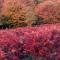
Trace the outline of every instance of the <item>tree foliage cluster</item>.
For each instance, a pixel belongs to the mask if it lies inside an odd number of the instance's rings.
[[[46,0],[3,0],[3,3],[1,3],[0,14],[0,23],[1,27],[7,25],[9,26],[7,27],[19,27],[32,26],[38,25],[46,23],[59,23],[60,21],[60,6],[59,8],[60,4],[60,0],[48,0],[50,1]]]

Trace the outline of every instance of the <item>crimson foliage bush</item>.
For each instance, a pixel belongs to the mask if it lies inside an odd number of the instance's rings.
[[[52,24],[50,25],[42,25],[38,27],[31,27],[23,28],[11,29],[7,30],[9,29],[4,30],[0,30],[0,60],[60,60],[60,24],[54,24],[56,25]]]

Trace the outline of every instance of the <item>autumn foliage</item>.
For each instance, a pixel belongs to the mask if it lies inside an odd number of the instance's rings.
[[[0,60],[60,60],[60,0],[0,0],[0,28],[3,28],[1,29],[0,30]],[[37,26],[35,27],[30,27],[32,26]],[[57,24],[54,24],[55,22]],[[29,26],[27,27],[24,26]],[[22,28],[19,27],[24,27]],[[53,24],[51,24],[52,22]],[[9,29],[10,28],[12,29]]]
[[[19,1],[15,0],[4,0],[2,11],[2,14],[6,16],[11,17],[10,22],[14,24],[16,25],[14,26],[20,26],[21,23],[25,23],[27,25],[31,25],[32,23],[36,18],[34,9],[35,5],[36,4],[32,1],[34,0],[17,0]]]
[[[60,60],[60,24],[54,24],[56,25],[52,24],[50,25],[42,25],[38,27],[23,28],[12,29],[0,30],[0,59],[2,60],[6,60],[4,59],[9,60],[9,59],[12,60],[42,60],[40,59],[45,60]]]
[[[46,23],[59,23],[60,21],[60,6],[59,8],[60,4],[60,0],[55,1],[57,0],[17,0],[19,1],[15,0],[3,0],[3,3],[2,1],[2,0],[1,1],[2,3],[1,2],[0,7],[3,7],[1,8],[0,9],[1,10],[0,13],[0,23],[1,21],[0,25],[9,25],[9,27],[21,27],[30,26],[34,26]]]
[[[60,6],[59,8],[60,4],[60,0],[47,0],[41,3],[36,6],[36,10],[35,10],[37,15],[40,17],[42,17],[44,20],[44,22],[51,23],[55,23],[60,22]]]

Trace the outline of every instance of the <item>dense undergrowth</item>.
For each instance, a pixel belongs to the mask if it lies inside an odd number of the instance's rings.
[[[51,25],[47,24],[46,25],[42,25],[38,27],[21,28],[13,29],[0,30],[0,59],[3,60],[60,60],[60,24],[49,24]]]

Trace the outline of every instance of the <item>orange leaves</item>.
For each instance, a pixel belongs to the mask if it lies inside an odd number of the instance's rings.
[[[3,8],[2,8],[2,13],[3,15],[10,16],[12,18],[12,20],[10,20],[12,23],[16,25],[16,24],[20,24],[23,20],[25,23],[29,25],[29,23],[28,23],[29,21],[33,22],[33,20],[35,20],[36,19],[36,16],[35,16],[35,11],[34,11],[35,4],[33,0],[22,0],[23,1],[19,0],[17,1],[17,0],[4,0]],[[27,23],[26,22],[27,21]],[[17,23],[17,22],[19,22]],[[30,25],[31,25],[31,24]]]
[[[55,23],[60,22],[60,0],[55,1],[57,0],[36,0],[38,1],[34,0],[17,0],[19,1],[15,0],[4,0],[2,11],[2,14],[11,18],[10,20],[9,18],[9,22],[13,24],[14,26],[19,27],[23,25],[24,27],[24,25],[28,26],[39,25],[43,23]]]

